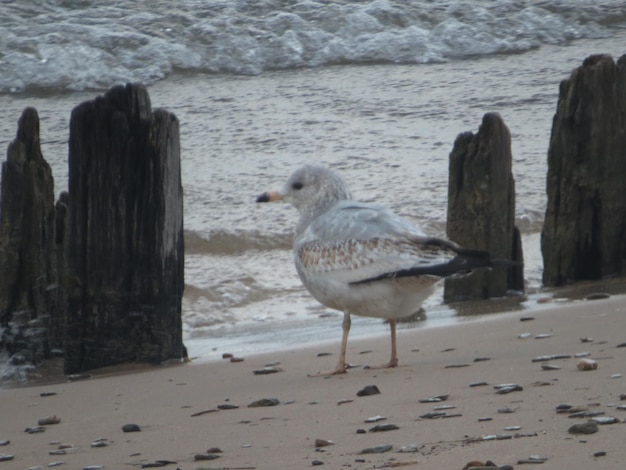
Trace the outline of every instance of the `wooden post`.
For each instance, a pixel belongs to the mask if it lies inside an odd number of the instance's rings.
[[[482,123],[477,134],[467,132],[457,136],[449,161],[449,182],[447,235],[449,239],[465,247],[489,251],[494,258],[518,261],[521,265],[512,267],[498,267],[491,270],[478,270],[467,276],[445,279],[444,294],[445,301],[480,299],[505,296],[508,291],[523,291],[523,256],[519,230],[514,226],[515,212],[515,184],[512,174],[512,161],[510,132],[497,112],[484,115]]]

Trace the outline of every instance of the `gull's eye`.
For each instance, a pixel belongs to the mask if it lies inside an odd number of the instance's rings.
[[[292,189],[297,190],[299,190],[303,188],[303,183],[299,182],[294,182],[292,185]]]

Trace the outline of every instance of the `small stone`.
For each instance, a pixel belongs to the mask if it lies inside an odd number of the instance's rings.
[[[520,339],[524,339],[532,337],[532,333],[526,332],[527,333],[522,333],[518,335],[519,340]]]
[[[382,445],[380,446],[366,448],[360,451],[360,454],[377,454],[384,453],[389,451],[394,447],[391,445]]]
[[[509,426],[504,428],[505,431],[517,431],[522,429],[522,427],[520,426]]]
[[[375,385],[368,385],[362,389],[357,392],[357,396],[361,397],[365,396],[369,396],[373,395],[380,394],[380,392],[379,388]]]
[[[98,465],[88,465],[90,466],[83,467],[83,469],[81,470],[100,470],[104,468],[104,466]]]
[[[517,384],[505,384],[507,385],[495,386],[493,387],[497,389],[495,394],[507,394],[513,392],[520,391],[524,390],[522,386]]]
[[[278,399],[274,398],[266,398],[258,400],[257,400],[253,402],[248,405],[248,408],[259,407],[266,407],[275,406],[279,404],[280,403]]]
[[[604,451],[598,451],[600,452],[596,452],[592,455],[595,457],[603,457],[607,455],[608,454]]]
[[[384,432],[394,430],[398,430],[399,428],[397,425],[389,423],[390,424],[380,424],[373,427],[369,429],[369,432]]]
[[[542,364],[541,367],[544,370],[557,370],[561,369],[561,367],[553,364],[545,363],[546,364]]]
[[[424,419],[435,419],[439,418],[444,417],[446,413],[444,412],[429,412],[419,416],[419,418]]]
[[[365,434],[368,432],[364,429],[357,429],[356,433],[359,434]]]
[[[46,428],[42,426],[38,426],[36,427],[27,427],[25,430],[25,432],[31,434],[45,432],[45,430]]]
[[[157,460],[154,462],[146,463],[141,465],[141,468],[158,468],[168,466],[166,465],[176,464],[176,462],[167,460]]]
[[[469,367],[470,365],[471,364],[463,363],[459,363],[457,364],[450,364],[445,366],[445,368],[460,368]]]
[[[476,381],[478,382],[473,382],[469,384],[469,387],[474,387],[487,386],[488,384],[487,382],[483,381]]]
[[[216,447],[212,447],[207,450],[207,453],[212,454],[219,453],[223,453],[223,450],[220,448]]]
[[[556,409],[557,413],[564,413],[569,412],[573,407],[574,409],[574,405],[565,403],[557,405]]]
[[[319,466],[324,465],[324,462],[319,460],[314,460],[311,462],[312,466]]]
[[[236,363],[243,362],[244,360],[244,358],[234,357],[234,356],[230,358],[230,362],[232,363]]]
[[[590,420],[585,423],[580,423],[572,425],[567,431],[571,434],[592,434],[598,432],[598,425],[594,421]]]
[[[598,364],[595,360],[591,359],[580,359],[578,362],[577,366],[578,370],[583,371],[595,370],[598,368]]]
[[[239,405],[228,403],[224,404],[217,405],[217,408],[221,410],[225,410],[238,409],[239,407]]]
[[[0,440],[0,446],[5,446],[10,444],[10,440]]]
[[[613,374],[609,377],[612,379],[615,379],[623,377],[622,376],[622,374],[618,373],[617,374]]]
[[[342,400],[338,400],[337,405],[342,405],[344,404],[351,403],[355,400],[349,399],[340,399]]]
[[[434,396],[417,400],[421,403],[437,403],[442,401],[446,401],[448,399],[449,395],[437,395],[439,396]]]
[[[108,446],[108,444],[105,439],[100,439],[91,443],[90,447],[95,448],[99,448]]]
[[[266,375],[281,372],[284,370],[278,367],[263,367],[265,368],[254,370],[253,373],[255,375]]]
[[[41,392],[40,395],[40,397],[48,397],[53,396],[58,394],[55,392]]]
[[[485,422],[493,420],[493,418],[489,417],[479,417],[478,420],[480,422]]]
[[[517,409],[518,408],[512,407],[505,407],[497,410],[498,413],[505,414],[515,413]]]
[[[554,355],[538,356],[532,359],[532,362],[544,362],[552,360],[563,359],[567,359],[572,357],[571,355],[563,354],[556,354]]]
[[[50,425],[59,424],[61,421],[61,419],[56,417],[57,416],[49,416],[47,417],[41,418],[38,420],[38,424],[41,425]]]
[[[477,362],[482,362],[491,360],[491,358],[489,357],[477,357],[472,361]]]
[[[13,460],[14,458],[14,456],[9,454],[0,454],[0,461],[6,461]]]
[[[194,455],[194,460],[197,461],[205,461],[218,459],[221,456],[216,454],[204,453],[206,454],[198,454]]]
[[[330,441],[331,440],[319,439],[315,439],[315,447],[317,448],[329,446],[334,445],[334,442]]]
[[[524,316],[519,318],[521,322],[531,321],[535,319],[535,317],[529,316]]]
[[[413,453],[418,452],[418,448],[417,445],[413,444],[413,445],[402,446],[398,451],[400,453]]]
[[[605,425],[619,423],[620,421],[618,418],[606,416],[601,416],[599,417],[595,417],[591,418],[592,421],[596,423],[601,425]]]
[[[387,419],[386,417],[382,416],[372,416],[374,417],[370,417],[365,420],[365,423],[372,423],[382,421]]]
[[[552,337],[554,335],[547,333],[542,333],[544,334],[539,334],[535,335],[535,339],[544,339]]]
[[[592,338],[588,337],[583,337],[579,338],[582,343],[584,343],[593,342],[594,340]]]
[[[72,374],[67,377],[68,381],[72,382],[75,381],[90,379],[91,378],[91,374]]]
[[[589,352],[580,352],[582,353],[578,353],[574,354],[574,357],[577,358],[589,357],[592,354]]]
[[[229,359],[233,357],[233,354],[231,353],[223,353],[222,356],[223,359]]]
[[[322,352],[317,354],[317,357],[323,357],[330,356],[333,354],[329,352]]]
[[[133,432],[140,432],[141,430],[141,428],[136,424],[126,424],[122,426],[122,431],[126,433]]]

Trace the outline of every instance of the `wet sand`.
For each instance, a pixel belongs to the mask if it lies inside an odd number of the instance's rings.
[[[11,441],[0,447],[0,454],[13,455],[14,459],[0,463],[0,468],[27,468],[63,462],[58,468],[150,468],[149,463],[170,469],[295,469],[321,465],[325,468],[419,468],[462,469],[469,461],[491,461],[516,468],[534,467],[520,462],[538,457],[548,459],[541,468],[560,469],[620,468],[626,458],[624,439],[626,355],[624,322],[626,296],[616,296],[606,299],[580,301],[552,308],[507,313],[467,323],[428,329],[399,331],[400,368],[380,370],[354,367],[346,375],[323,378],[308,375],[334,367],[339,346],[338,341],[242,358],[242,363],[226,360],[144,369],[135,373],[101,374],[85,380],[12,389],[0,391],[0,441]],[[389,355],[388,334],[353,341],[349,344],[348,361],[360,365],[384,363]],[[567,432],[572,425],[587,422],[587,417],[572,418],[556,411],[559,404],[570,404],[605,417],[619,418],[616,424],[600,424],[594,434],[580,435]],[[45,426],[43,432],[29,434],[24,429],[37,426],[39,419],[55,415],[61,422]],[[595,370],[579,371],[577,353],[597,362]],[[498,395],[495,385],[516,383],[522,389]],[[366,385],[376,385],[381,393],[369,396],[356,396]],[[259,399],[276,399],[279,403],[268,407],[248,407]],[[137,424],[141,432],[122,432],[124,424]],[[558,355],[566,358],[532,362],[536,357]],[[426,403],[419,401],[435,396],[447,396],[444,401]],[[382,450],[380,446],[393,446],[383,453],[361,453],[366,449]],[[254,374],[267,366],[279,369],[276,373]],[[316,439],[332,441],[331,445],[316,448]],[[390,430],[372,431],[376,425],[392,425]],[[213,460],[196,460],[196,456],[219,456]],[[364,422],[374,416],[385,417],[377,422]],[[545,363],[560,367],[544,371]],[[61,449],[66,454],[50,455]]]

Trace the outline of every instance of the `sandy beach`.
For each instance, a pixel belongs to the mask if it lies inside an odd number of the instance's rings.
[[[184,365],[152,367],[130,373],[100,373],[79,381],[1,390],[0,434],[0,453],[14,458],[0,463],[1,469],[66,468],[268,469],[323,468],[414,468],[463,469],[468,462],[490,460],[500,466],[533,467],[539,458],[546,459],[541,468],[560,469],[621,469],[626,458],[624,439],[626,355],[624,324],[626,296],[615,296],[605,299],[579,301],[527,310],[440,328],[399,331],[400,368],[380,370],[354,367],[347,374],[328,378],[308,376],[334,367],[339,347],[340,325],[333,341],[265,355],[215,362],[195,361]],[[388,360],[388,337],[382,324],[380,336],[351,341],[347,359],[354,365],[378,364]],[[599,425],[594,434],[573,434],[568,431],[572,425],[587,422],[588,417],[571,418],[567,412],[557,414],[557,406],[567,404],[602,417],[616,417],[619,422]],[[46,417],[58,417],[59,424],[43,425],[43,432],[24,432]],[[597,369],[579,371],[579,355],[596,361]],[[381,393],[357,397],[358,391],[374,384]],[[275,406],[249,407],[254,401],[271,398]],[[495,385],[518,384],[508,393],[498,393]],[[123,432],[126,424],[137,424],[140,432]],[[540,361],[539,356],[567,356]],[[269,367],[279,372],[254,373]],[[545,363],[559,367],[545,370]],[[440,396],[440,402],[424,400]]]

